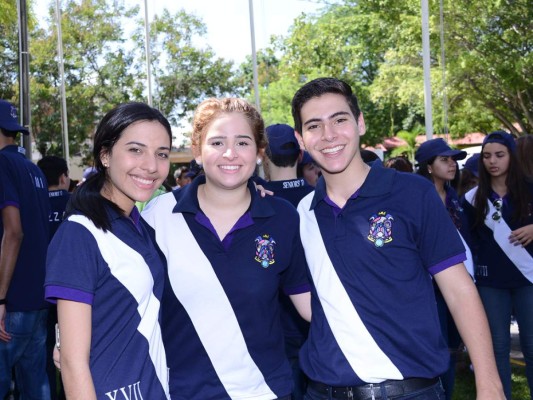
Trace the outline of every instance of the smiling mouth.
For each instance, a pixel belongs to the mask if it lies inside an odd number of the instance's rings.
[[[155,181],[155,179],[146,179],[136,176],[132,176],[132,179],[140,183],[140,184],[147,185],[153,184]]]
[[[233,165],[222,165],[218,168],[224,169],[222,170],[234,171],[239,169],[240,167],[241,166]]]
[[[330,148],[326,148],[321,150],[321,153],[326,154],[330,154],[335,153],[343,149],[344,147],[344,145],[340,145]]]

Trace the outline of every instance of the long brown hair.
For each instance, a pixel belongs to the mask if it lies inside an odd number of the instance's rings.
[[[513,204],[514,208],[512,216],[512,221],[520,223],[525,220],[530,212],[531,195],[529,192],[525,177],[520,166],[516,153],[506,146],[509,153],[509,166],[506,178],[507,194],[511,203]],[[483,225],[489,208],[487,202],[489,199],[491,191],[491,176],[484,166],[483,159],[483,147],[481,153],[482,154],[478,161],[479,181],[476,193],[474,198],[475,216],[474,228]]]

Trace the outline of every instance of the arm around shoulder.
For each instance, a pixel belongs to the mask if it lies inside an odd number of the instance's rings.
[[[311,296],[310,292],[301,293],[289,296],[293,304],[298,312],[302,318],[308,322],[310,322],[312,313],[311,308]]]

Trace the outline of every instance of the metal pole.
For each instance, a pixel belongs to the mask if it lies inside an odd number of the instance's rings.
[[[253,71],[253,76],[255,96],[255,104],[258,111],[260,112],[260,108],[259,89],[258,82],[257,61],[257,57],[255,43],[254,15],[253,10],[253,0],[249,0],[249,15],[250,21],[251,39],[252,49]]]
[[[63,45],[62,40],[62,27],[61,23],[62,19],[62,15],[60,3],[60,0],[56,0],[56,15],[58,42],[58,57],[60,80],[61,104],[62,130],[63,144],[62,142],[63,155],[67,163],[67,167],[70,167],[69,140],[67,111],[65,82],[64,73]]]
[[[146,64],[147,77],[148,97],[148,104],[152,107],[152,102],[151,71],[151,61],[150,38],[149,26],[148,13],[148,9],[147,0],[144,0],[145,16],[145,42]]]
[[[422,18],[422,35],[423,59],[424,81],[425,112],[425,118],[426,136],[427,140],[431,140],[433,136],[432,117],[432,96],[431,91],[430,68],[430,48],[429,41],[428,0],[421,0]]]
[[[28,42],[27,19],[27,13],[26,0],[18,0],[17,5],[19,28],[19,89],[20,105],[19,109],[21,124],[29,129],[31,118],[29,83],[29,59]],[[30,135],[22,135],[22,144],[26,151],[26,158],[32,160],[31,139],[31,129],[30,131]]]
[[[448,101],[447,97],[446,76],[445,52],[444,31],[444,19],[443,0],[440,0],[440,35],[441,55],[442,77],[443,106],[443,131],[445,135],[446,141],[448,141]]]

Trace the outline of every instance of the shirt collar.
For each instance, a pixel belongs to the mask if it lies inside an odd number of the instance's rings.
[[[6,152],[13,153],[17,153],[24,157],[26,152],[25,148],[15,145],[8,145],[1,149],[1,151]]]
[[[384,167],[380,160],[376,160],[370,164],[371,168],[362,186],[354,192],[350,198],[351,199],[358,197],[378,197],[391,192],[394,181],[394,178],[397,171],[393,169]],[[326,201],[327,195],[326,185],[323,175],[319,179],[315,188],[315,192],[310,209],[314,209],[320,201]]]
[[[173,209],[173,213],[189,213],[196,214],[201,211],[199,205],[197,194],[198,192],[198,188],[201,184],[205,184],[206,180],[205,176],[201,175],[193,180],[190,184],[173,192],[176,201],[176,205]],[[269,203],[258,194],[253,181],[249,179],[247,185],[251,195],[250,213],[252,218],[266,218],[275,215],[275,211]]]

